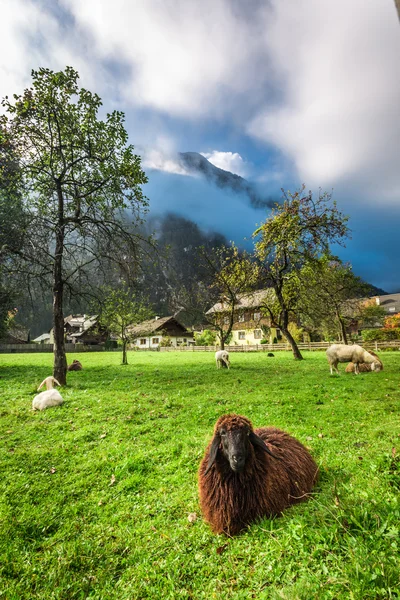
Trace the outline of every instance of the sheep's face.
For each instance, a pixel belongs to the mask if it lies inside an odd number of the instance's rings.
[[[214,431],[214,437],[210,446],[208,463],[205,474],[209,471],[216,459],[220,451],[228,461],[233,472],[238,473],[243,472],[252,445],[260,448],[272,456],[277,457],[272,454],[262,439],[254,433],[251,423],[247,418],[235,414],[231,415],[225,415],[217,421]]]
[[[249,436],[252,430],[246,426],[240,428],[232,429],[228,429],[224,427],[220,427],[219,434],[221,442],[222,452],[229,462],[232,471],[239,473],[244,469],[249,450]]]

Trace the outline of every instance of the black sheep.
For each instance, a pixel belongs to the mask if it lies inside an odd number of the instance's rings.
[[[199,469],[199,485],[200,503],[203,514],[215,533],[235,534],[257,519],[281,514],[284,509],[308,498],[318,475],[318,467],[306,448],[298,441],[285,432],[273,427],[265,427],[254,430],[250,421],[245,417],[230,413],[219,418],[215,426],[213,438],[206,450]]]

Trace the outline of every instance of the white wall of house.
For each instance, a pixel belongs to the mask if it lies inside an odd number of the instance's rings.
[[[253,329],[234,330],[230,344],[247,345],[247,344],[251,345],[260,344],[264,336],[260,328],[256,328]]]
[[[161,342],[163,335],[153,335],[151,336],[142,336],[138,338],[134,341],[132,345],[137,347],[141,349],[153,349],[158,348]],[[192,337],[180,336],[175,337],[173,336],[169,336],[173,346],[180,346],[182,345],[187,346],[191,344],[189,343],[194,341]]]

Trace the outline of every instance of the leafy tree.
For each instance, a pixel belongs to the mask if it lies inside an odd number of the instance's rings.
[[[359,321],[362,326],[366,327],[370,327],[378,324],[382,324],[384,320],[386,313],[385,309],[380,305],[378,305],[374,299],[369,299],[361,304],[359,315]]]
[[[384,320],[384,329],[396,329],[400,328],[400,313],[395,314],[390,316],[387,316]]]
[[[299,288],[301,292],[299,296],[298,310],[304,323],[317,329],[324,328],[329,331],[336,331],[343,342],[347,345],[348,339],[346,328],[354,320],[358,321],[363,313],[364,298],[369,292],[370,286],[352,272],[352,267],[349,263],[344,264],[336,257],[325,254],[310,263],[306,263],[299,273]]]
[[[12,144],[19,168],[6,184],[7,189],[23,193],[24,207],[29,219],[23,251],[18,252],[21,269],[29,270],[29,275],[51,282],[53,298],[54,352],[54,375],[63,385],[66,381],[66,361],[64,341],[64,320],[63,309],[65,288],[78,293],[88,284],[90,270],[100,279],[104,260],[123,261],[126,255],[137,257],[138,247],[134,228],[126,224],[123,212],[129,209],[137,223],[146,204],[141,187],[147,180],[141,168],[140,159],[129,144],[122,111],[114,111],[101,121],[97,116],[102,103],[98,95],[78,86],[78,73],[70,66],[57,73],[44,68],[32,72],[33,85],[21,95],[14,95],[13,103],[7,97],[1,102],[6,112],[0,119],[1,144]]]
[[[270,317],[271,325],[280,329],[290,344],[295,358],[303,359],[289,328],[290,319],[295,317],[299,296],[298,280],[301,269],[307,264],[312,264],[323,254],[327,252],[331,243],[341,243],[348,234],[347,218],[338,211],[335,202],[331,202],[331,194],[320,193],[316,199],[311,192],[305,193],[304,185],[299,192],[283,192],[283,202],[276,205],[267,219],[253,234],[255,241],[255,255],[260,281],[265,286],[270,286],[274,293],[264,304],[264,312]]]
[[[153,317],[154,313],[144,301],[134,295],[135,294],[125,286],[115,289],[104,289],[105,295],[101,303],[99,321],[101,325],[111,333],[119,337],[122,343],[122,364],[127,366],[127,344],[131,339],[130,328],[135,325]]]
[[[216,335],[215,331],[213,331],[209,329],[205,329],[202,333],[199,333],[195,334],[195,339],[196,345],[202,346],[215,345],[217,335]]]
[[[189,317],[193,323],[201,323],[206,324],[216,330],[222,350],[230,338],[238,307],[240,296],[250,289],[255,280],[255,273],[249,257],[246,253],[240,251],[233,245],[229,247],[223,246],[211,249],[203,247],[198,249],[198,268],[203,274],[202,279],[190,281],[185,285],[179,282],[174,289],[174,305],[177,311],[184,311]]]

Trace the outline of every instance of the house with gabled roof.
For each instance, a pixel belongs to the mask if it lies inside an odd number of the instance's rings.
[[[168,339],[172,346],[186,346],[194,344],[193,333],[187,329],[173,316],[157,317],[153,319],[145,321],[129,328],[129,334],[133,341],[133,346],[142,349],[157,349],[162,343],[162,341]]]
[[[274,327],[270,327],[270,319],[263,314],[261,309],[264,302],[270,295],[274,293],[272,289],[264,289],[238,295],[235,307],[235,317],[232,329],[232,338],[229,344],[234,344],[243,345],[248,344],[252,345],[260,343],[262,339],[267,339],[268,342],[279,341],[282,337],[280,330]],[[219,318],[222,323],[229,324],[229,317],[225,315],[230,311],[230,303],[226,300],[222,299],[206,312],[207,316]]]

